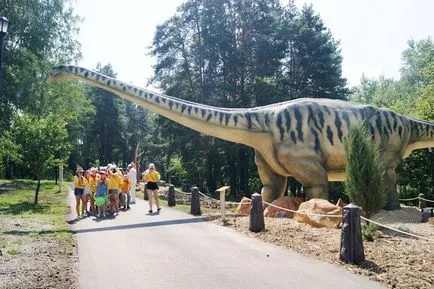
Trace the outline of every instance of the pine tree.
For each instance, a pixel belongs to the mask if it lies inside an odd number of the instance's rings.
[[[384,206],[386,198],[386,186],[384,180],[384,175],[385,171],[381,163],[381,156],[378,143],[369,136],[365,129],[359,125],[351,125],[348,136],[344,142],[346,158],[346,170],[345,191],[352,202],[361,207],[366,217],[369,218]]]

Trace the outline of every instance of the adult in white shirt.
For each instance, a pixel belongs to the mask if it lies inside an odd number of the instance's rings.
[[[128,176],[131,181],[130,196],[131,194],[131,204],[135,204],[136,200],[136,196],[135,192],[137,181],[137,173],[134,162],[132,162],[132,163],[128,165]]]

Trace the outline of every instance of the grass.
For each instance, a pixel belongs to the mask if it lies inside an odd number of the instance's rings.
[[[64,219],[67,212],[67,197],[68,189],[65,183],[59,193],[58,186],[52,181],[41,181],[41,186],[39,194],[39,201],[37,205],[33,205],[36,186],[36,181],[26,180],[0,180],[0,188],[7,189],[1,191],[0,198],[0,219],[21,219],[32,218],[32,223],[35,222],[41,227],[45,226],[51,228],[48,230],[10,231],[3,231],[4,234],[17,235],[26,235],[33,238],[42,235],[51,235],[55,237],[64,238],[69,236],[69,231]]]
[[[15,249],[11,249],[7,250],[7,253],[13,256],[20,255],[21,253],[22,252],[18,249],[14,248]]]

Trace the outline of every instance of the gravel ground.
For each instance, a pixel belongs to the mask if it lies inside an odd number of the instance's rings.
[[[433,241],[428,241],[398,236],[389,231],[383,230],[383,234],[372,242],[364,241],[365,254],[366,260],[363,264],[358,265],[346,264],[339,260],[340,239],[341,229],[315,228],[297,222],[291,219],[265,218],[266,230],[260,233],[253,233],[248,230],[250,217],[234,216],[229,217],[226,225],[245,234],[277,245],[286,247],[294,251],[340,266],[353,273],[367,276],[371,279],[386,284],[391,288],[434,288],[434,232],[434,226],[427,223],[416,223],[419,218],[419,213],[417,209],[403,207],[403,210],[391,212],[382,212],[373,218],[393,226],[403,228],[415,234],[422,235],[429,238]],[[217,219],[213,221],[221,224],[221,220]]]
[[[65,289],[78,288],[78,262],[75,239],[68,235],[65,237],[53,236],[59,232],[52,232],[53,227],[49,224],[44,224],[38,219],[27,218],[17,219],[8,219],[4,217],[0,217],[0,226],[1,230],[0,239],[0,288],[22,289],[25,288],[52,288]]]

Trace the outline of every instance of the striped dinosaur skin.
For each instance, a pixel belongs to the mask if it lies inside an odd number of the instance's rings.
[[[307,198],[328,198],[328,181],[344,181],[345,155],[343,143],[351,123],[365,123],[370,133],[381,142],[384,163],[387,169],[386,179],[389,189],[389,202],[397,201],[395,168],[401,162],[402,158],[409,155],[414,149],[434,147],[434,124],[405,117],[390,110],[377,108],[373,106],[353,104],[349,102],[329,99],[316,99],[304,98],[260,107],[243,109],[232,109],[209,106],[179,99],[133,86],[90,70],[74,66],[58,66],[53,69],[49,79],[55,81],[61,79],[80,79],[114,93],[122,98],[141,106],[201,133],[252,147],[255,151],[255,160],[263,187],[262,192],[265,201],[270,202],[282,196],[286,186],[287,176],[293,176],[304,186]]]

